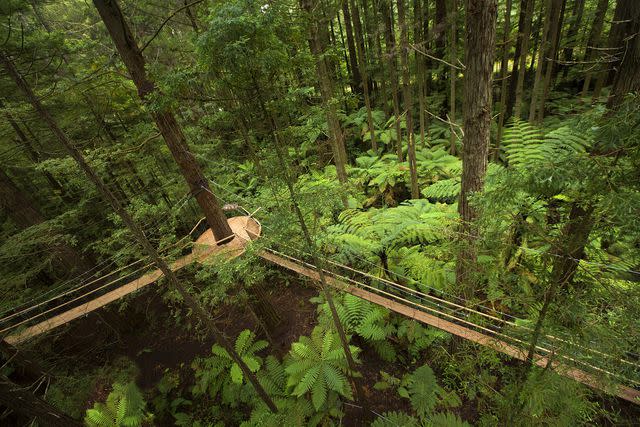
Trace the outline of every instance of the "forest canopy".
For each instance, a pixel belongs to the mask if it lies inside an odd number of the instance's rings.
[[[1,425],[86,426],[355,426],[632,425],[640,414],[640,0],[91,0],[2,0],[0,7],[0,417]]]

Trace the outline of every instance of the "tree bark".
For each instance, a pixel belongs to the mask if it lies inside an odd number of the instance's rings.
[[[390,88],[393,102],[394,122],[396,134],[396,152],[399,162],[403,162],[403,152],[402,141],[401,120],[398,91],[397,63],[396,58],[396,46],[393,26],[392,7],[392,3],[388,0],[381,0],[380,5],[385,28],[385,40],[387,61],[387,67],[389,74]]]
[[[590,87],[592,76],[592,70],[595,66],[591,66],[590,63],[594,61],[597,55],[597,49],[600,45],[604,20],[608,7],[609,0],[599,0],[597,6],[593,22],[590,31],[585,52],[584,61],[588,67],[582,89],[581,97],[585,98]]]
[[[433,36],[435,40],[435,57],[442,60],[445,60],[445,41],[446,29],[447,9],[446,0],[435,0],[435,21],[433,31]],[[440,75],[440,84],[444,84],[444,71]],[[440,66],[437,62],[436,66]],[[439,84],[437,87],[441,88]],[[443,86],[442,90],[444,90]]]
[[[189,149],[185,136],[173,113],[170,108],[166,107],[156,110],[151,108],[151,114],[154,120],[191,190],[204,214],[216,240],[219,244],[228,243],[234,236],[214,194],[210,190],[208,182],[194,156]],[[132,79],[138,90],[138,94],[143,102],[149,102],[149,97],[152,93],[161,94],[159,90],[146,74],[144,57],[138,46],[128,25],[125,21],[119,6],[115,0],[93,0],[95,5]]]
[[[534,123],[536,119],[536,113],[541,93],[543,81],[543,73],[545,62],[545,52],[547,49],[547,38],[551,22],[552,10],[552,6],[555,0],[546,0],[546,16],[544,19],[544,26],[542,36],[542,40],[538,49],[538,56],[534,84],[532,91],[529,112],[529,122]],[[543,19],[542,14],[540,19]]]
[[[359,67],[361,72],[365,105],[367,112],[367,121],[369,129],[372,149],[376,152],[378,148],[375,133],[375,126],[373,118],[371,101],[370,96],[370,83],[365,56],[365,46],[359,11],[355,0],[349,0],[351,5],[352,14],[356,41],[356,48]]]
[[[409,56],[408,31],[404,0],[397,0],[398,16],[398,22],[400,27],[401,53],[401,60],[403,87],[403,98],[406,117],[406,121],[408,145],[408,157],[410,173],[411,187],[411,195],[412,199],[416,199],[420,198],[420,193],[418,183],[415,142],[413,130],[413,122],[412,118],[413,102],[408,60]]]
[[[533,17],[533,13],[535,0],[522,0],[521,3],[521,12],[520,16],[522,20],[522,25],[519,25],[519,33],[518,37],[519,55],[517,55],[517,63],[514,63],[514,68],[513,73],[517,74],[517,78],[511,80],[515,84],[514,116],[517,120],[521,118],[522,101],[524,89],[524,84],[527,68],[527,57],[529,50],[529,42],[531,35]],[[511,116],[508,112],[507,117]]]
[[[457,72],[455,64],[457,60],[457,0],[452,0],[449,20],[450,34],[449,32],[450,50],[450,57],[449,61],[451,64],[449,71],[450,88],[449,103],[450,110],[449,117],[449,121],[455,124],[456,118],[456,80]],[[451,128],[450,137],[450,153],[455,155],[456,151],[456,135]]]
[[[550,23],[548,39],[549,40],[548,49],[546,55],[546,68],[541,99],[540,97],[536,122],[541,123],[544,117],[545,109],[545,105],[549,95],[557,62],[559,37],[562,26],[562,18],[564,6],[566,0],[552,0],[552,7],[550,13]]]
[[[361,69],[354,39],[352,24],[352,17],[349,8],[349,0],[342,0],[342,8],[347,38],[347,43],[349,62],[351,73],[351,85],[353,93],[361,94],[362,92],[363,79],[360,71]],[[354,27],[356,25],[355,18],[353,18]],[[358,25],[360,24],[358,20]]]
[[[566,38],[570,44],[564,48],[564,58],[565,64],[562,66],[563,70],[563,78],[566,78],[573,59],[574,46],[578,43],[575,39],[577,37],[582,20],[584,12],[585,0],[575,0],[572,9],[572,21],[566,36]]]
[[[511,28],[510,23],[512,4],[512,0],[506,0],[505,15],[504,21],[502,46],[503,50],[502,54],[501,71],[500,76],[501,80],[500,101],[500,113],[497,132],[496,143],[494,154],[494,160],[498,162],[500,155],[500,148],[505,118],[507,111],[506,106],[507,100],[508,82],[513,79],[513,73],[509,79],[508,76],[508,66],[510,46],[511,46],[509,42]]]
[[[228,352],[230,356],[239,366],[246,377],[252,384],[259,395],[272,412],[277,412],[276,406],[262,387],[254,373],[247,366],[224,335],[217,327],[212,319],[200,304],[186,289],[178,280],[176,276],[167,263],[159,254],[147,238],[143,230],[133,219],[86,161],[81,153],[68,138],[48,111],[35,95],[27,83],[4,52],[0,51],[0,61],[21,92],[25,95],[41,119],[45,123],[56,138],[76,162],[87,177],[95,186],[102,196],[111,206],[153,262],[161,271],[170,284],[181,296],[187,305],[215,338],[218,343]]]
[[[54,427],[67,427],[82,426],[81,422],[72,418],[35,395],[27,388],[18,385],[9,380],[6,376],[0,374],[0,404],[26,417],[31,418],[35,417],[43,425]]]
[[[419,124],[421,146],[426,148],[425,134],[427,125],[425,111],[425,98],[427,87],[427,81],[430,80],[430,72],[427,72],[427,65],[425,57],[416,50],[415,54],[416,72],[416,79],[418,83]],[[428,3],[425,3],[423,10],[422,0],[414,0],[414,44],[424,51],[428,51],[427,45],[428,33]]]
[[[615,109],[623,102],[625,95],[631,92],[640,90],[640,2],[632,0],[619,0],[617,4],[622,5],[620,30],[624,41],[624,52],[620,61],[615,64],[616,73],[614,78],[612,90],[607,103],[607,107],[611,110]]]
[[[326,26],[322,19],[319,19],[318,12],[319,3],[315,0],[301,0],[300,4],[302,8],[309,16],[309,42],[310,50],[315,59],[318,84],[320,93],[322,97],[325,110],[333,154],[339,182],[343,184],[347,184],[346,161],[346,152],[344,146],[344,138],[340,123],[337,115],[336,102],[334,94],[334,86],[333,79],[329,70],[331,69],[325,56],[326,48]],[[343,205],[348,208],[348,201],[344,192],[341,192]]]
[[[477,217],[477,212],[469,203],[470,194],[481,191],[484,186],[488,158],[492,107],[492,76],[494,57],[497,13],[497,0],[466,0],[466,24],[465,65],[463,114],[464,118],[464,140],[462,156],[463,167],[460,196],[458,208],[461,219],[462,247],[458,257],[456,268],[456,282],[459,289],[469,297],[475,293],[475,271],[477,271],[477,253],[476,244],[478,231],[474,223]]]

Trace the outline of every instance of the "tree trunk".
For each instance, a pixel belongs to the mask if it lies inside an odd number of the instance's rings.
[[[36,418],[43,426],[60,427],[65,427],[82,426],[81,422],[70,417],[40,398],[35,395],[27,388],[18,385],[9,380],[6,376],[0,374],[0,404],[28,418]]]
[[[4,109],[4,114],[7,120],[22,143],[29,158],[34,165],[40,164],[40,157],[34,148],[32,143],[15,120],[10,112],[6,108],[1,99],[0,101],[0,109]],[[59,192],[60,196],[65,200],[65,190],[57,180],[47,171],[42,172],[52,189],[53,190]]]
[[[449,36],[450,40],[450,60],[451,65],[449,68],[450,91],[449,102],[450,106],[449,121],[454,124],[456,120],[456,80],[457,70],[455,64],[457,60],[457,0],[452,0],[449,21],[450,32]],[[452,128],[451,130],[450,137],[450,153],[455,156],[456,150],[456,135]]]
[[[401,50],[401,60],[403,87],[403,98],[406,117],[406,121],[408,145],[408,155],[411,184],[411,195],[412,199],[416,199],[420,198],[420,193],[418,183],[415,142],[413,129],[412,112],[413,108],[412,89],[410,80],[409,65],[408,59],[409,55],[408,33],[406,21],[406,16],[404,0],[397,0],[398,16],[398,21],[400,28]]]
[[[88,178],[96,187],[102,196],[112,207],[155,265],[159,268],[169,283],[181,296],[187,305],[230,356],[239,366],[246,377],[252,384],[259,395],[272,412],[277,412],[276,406],[264,390],[255,375],[240,357],[232,345],[217,327],[212,319],[200,304],[186,289],[178,280],[176,276],[167,263],[159,254],[147,238],[142,228],[138,225],[115,197],[96,173],[85,160],[82,154],[72,143],[37,97],[17,70],[11,61],[4,53],[0,51],[0,61],[21,92],[26,96],[38,115],[69,154],[77,163]]]
[[[24,229],[34,225],[39,224],[45,221],[43,217],[32,201],[27,198],[4,171],[0,168],[0,205],[4,211],[8,213],[19,228]]]
[[[392,3],[388,0],[381,0],[380,4],[383,19],[385,26],[385,39],[387,62],[387,67],[389,74],[390,87],[393,103],[393,109],[395,121],[396,139],[396,152],[399,162],[403,161],[402,133],[401,128],[401,119],[399,103],[396,52],[395,38],[393,26],[392,7]]]
[[[352,23],[352,17],[349,8],[349,4],[348,0],[342,0],[342,8],[344,19],[347,38],[347,43],[350,69],[351,71],[351,85],[353,93],[361,94],[362,92],[363,79],[360,71],[361,67],[359,63],[358,55],[356,52],[356,47],[353,34]],[[353,19],[354,25],[356,24],[354,17]]]
[[[354,385],[356,392],[356,402],[360,404],[363,418],[368,417],[368,406],[363,392],[362,385],[350,347],[347,336],[341,322],[329,287],[326,280],[323,261],[318,255],[316,247],[307,226],[298,202],[292,178],[287,165],[287,155],[280,143],[276,130],[273,128],[273,134],[278,162],[283,174],[285,183],[289,192],[291,202],[303,234],[307,252],[310,255],[312,263],[316,266],[320,280],[321,290],[329,306],[333,324],[338,334],[343,351],[347,360],[349,371],[349,375]],[[357,420],[356,425],[364,425],[363,420]],[[271,120],[273,124],[273,118]]]
[[[496,143],[494,154],[494,160],[498,162],[500,155],[500,148],[505,118],[507,112],[506,109],[508,82],[513,79],[513,75],[508,79],[508,66],[510,46],[511,46],[509,42],[511,28],[510,23],[512,4],[512,0],[507,0],[506,2],[502,44],[503,50],[502,57],[500,79],[501,77],[500,104],[500,113],[497,132]],[[515,62],[514,64],[514,71],[515,69]]]
[[[562,26],[562,12],[566,0],[552,0],[552,7],[549,14],[550,20],[549,34],[547,37],[549,42],[546,57],[546,70],[544,78],[544,82],[542,92],[541,99],[540,97],[536,122],[541,123],[544,117],[545,105],[549,95],[557,61],[559,37]]]
[[[373,118],[371,101],[370,96],[370,85],[369,76],[366,64],[365,53],[365,46],[359,12],[355,0],[350,0],[355,33],[358,63],[361,72],[365,105],[367,112],[367,121],[369,129],[372,149],[376,152],[378,148],[375,133],[375,126]],[[346,0],[344,0],[346,5]]]
[[[523,0],[520,5],[525,8],[521,10],[522,26],[519,25],[519,40],[518,44],[520,51],[517,61],[514,65],[513,74],[517,73],[517,78],[512,80],[515,84],[515,97],[514,106],[515,110],[513,115],[517,119],[521,118],[522,101],[524,89],[524,84],[527,68],[527,57],[529,50],[529,42],[531,35],[533,17],[533,13],[535,0]]]
[[[598,100],[600,96],[601,89],[608,84],[613,82],[613,76],[615,76],[615,71],[626,53],[627,44],[624,38],[627,26],[631,22],[626,22],[625,18],[633,14],[634,0],[617,0],[613,19],[608,38],[608,54],[610,58],[603,62],[595,86],[592,98],[592,102]]]
[[[464,138],[462,158],[463,166],[460,197],[458,208],[461,219],[462,249],[459,254],[456,267],[456,284],[461,291],[470,298],[475,291],[475,273],[477,269],[477,252],[476,248],[477,228],[474,223],[477,216],[476,210],[468,203],[470,194],[483,190],[487,166],[490,135],[492,105],[492,75],[494,60],[497,10],[497,0],[466,0],[466,24],[465,65],[463,114],[464,118]]]
[[[336,167],[338,180],[343,184],[347,184],[346,161],[346,152],[344,146],[344,138],[338,117],[335,102],[333,78],[330,73],[330,68],[325,56],[326,46],[326,26],[323,20],[319,18],[318,13],[319,3],[315,0],[301,0],[300,4],[302,8],[309,16],[309,44],[311,52],[315,59],[316,63],[316,72],[319,89],[323,100],[334,158],[334,162]],[[343,205],[348,208],[348,201],[344,192],[341,192]]]
[[[621,59],[615,66],[616,72],[610,96],[607,103],[607,107],[612,110],[617,108],[621,104],[628,93],[640,90],[640,2],[633,0],[618,0],[618,4],[622,5],[620,30],[624,41],[624,53]]]
[[[170,108],[166,107],[158,110],[151,109],[151,114],[154,120],[191,190],[204,214],[216,240],[219,244],[228,243],[234,236],[229,226],[226,218],[215,196],[209,188],[208,182],[190,150],[182,130]],[[138,46],[128,25],[125,21],[119,6],[115,0],[93,0],[95,5],[134,83],[143,102],[147,102],[149,96],[153,93],[161,94],[159,90],[146,74],[144,57]]]
[[[426,147],[425,134],[427,125],[425,111],[425,94],[427,86],[427,80],[430,80],[430,73],[427,72],[427,65],[425,57],[416,50],[415,54],[416,72],[416,79],[418,83],[419,122],[420,137],[421,147]],[[427,45],[428,33],[428,3],[425,3],[423,10],[422,0],[414,0],[414,44],[418,45],[421,50],[428,51]]]
[[[592,70],[596,65],[591,65],[597,56],[597,52],[596,48],[600,47],[601,38],[604,20],[608,7],[609,0],[599,0],[597,6],[592,26],[590,31],[585,53],[584,60],[586,64],[587,70],[582,90],[581,97],[585,99],[590,86],[592,75]]]
[[[198,34],[199,30],[197,22],[195,16],[192,11],[190,6],[189,8],[188,4],[190,3],[190,0],[183,0],[183,2],[185,9],[185,13],[187,16],[195,33]]]
[[[446,0],[435,0],[435,24],[433,30],[433,36],[435,40],[435,57],[442,60],[445,60],[445,47],[446,23],[447,13]],[[444,79],[444,72],[439,74],[439,83],[437,88],[442,88],[444,90]],[[437,68],[441,66],[441,63],[436,63]]]
[[[529,122],[534,124],[536,117],[537,106],[541,95],[543,80],[543,71],[545,63],[545,53],[547,45],[548,35],[551,22],[552,10],[552,4],[557,0],[546,0],[546,17],[544,20],[544,27],[543,29],[542,40],[538,49],[538,56],[534,84],[532,91],[529,112]],[[540,19],[543,19],[542,13]]]
[[[572,9],[572,21],[566,36],[566,38],[569,44],[564,50],[564,58],[565,64],[562,66],[563,70],[563,78],[566,78],[573,59],[574,46],[578,45],[577,44],[576,36],[578,35],[584,12],[585,0],[575,0]]]

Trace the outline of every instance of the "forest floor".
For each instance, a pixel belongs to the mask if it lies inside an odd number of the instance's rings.
[[[84,367],[106,366],[124,356],[134,362],[137,368],[136,384],[144,391],[151,392],[167,372],[180,371],[181,380],[193,381],[193,373],[190,367],[193,358],[210,356],[210,349],[214,342],[212,338],[199,339],[197,334],[181,325],[174,317],[174,312],[164,300],[153,286],[131,297],[119,308],[114,304],[101,308],[75,321],[46,338],[41,344],[54,349],[80,371]],[[272,282],[263,284],[269,290],[270,298],[282,317],[281,323],[271,331],[272,345],[266,350],[281,358],[289,351],[291,344],[304,335],[309,335],[316,324],[316,305],[308,301],[319,293],[317,289],[290,275],[286,281],[282,275]],[[410,411],[410,404],[394,391],[381,391],[374,389],[374,385],[380,378],[380,370],[400,378],[406,372],[400,364],[391,364],[381,360],[373,350],[362,345],[360,372],[363,376],[363,391],[370,409],[379,414],[389,411]],[[230,305],[220,308],[216,321],[229,337],[235,337],[244,329],[252,330],[262,339],[266,338],[245,306]],[[106,377],[96,377],[81,412],[91,407],[95,401],[104,401],[111,388],[111,379]],[[347,404],[344,425],[351,425],[350,420],[356,418],[357,408]]]

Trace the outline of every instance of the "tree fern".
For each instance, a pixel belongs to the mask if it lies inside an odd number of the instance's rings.
[[[386,412],[380,415],[376,419],[371,425],[371,427],[416,427],[420,426],[419,421],[414,417],[407,414],[403,412],[395,412]]]
[[[471,427],[471,424],[468,423],[459,418],[459,416],[453,413],[449,412],[442,413],[433,414],[426,425],[429,427]]]
[[[152,421],[152,415],[144,411],[146,404],[140,391],[133,382],[125,384],[114,383],[113,391],[109,394],[105,403],[95,403],[92,409],[87,410],[85,417],[85,423],[90,427],[136,427]]]
[[[344,352],[336,335],[329,331],[316,326],[310,337],[302,336],[299,341],[292,344],[285,370],[288,376],[287,385],[293,396],[300,397],[309,394],[314,407],[317,411],[325,404],[329,393],[334,393],[352,400],[352,391],[346,376],[348,366]],[[358,347],[351,347],[353,353],[357,355]]]
[[[550,163],[571,155],[577,155],[585,152],[592,142],[589,136],[567,126],[561,127],[544,134],[543,130],[535,127],[526,122],[518,120],[505,130],[504,139],[504,150],[510,165],[517,168],[528,168],[533,167],[542,162]]]
[[[403,381],[406,385],[397,389],[400,395],[409,399],[414,410],[421,419],[426,419],[430,415],[438,402],[438,398],[442,390],[438,385],[434,374],[432,370],[427,364],[418,368],[412,373],[407,375]]]

